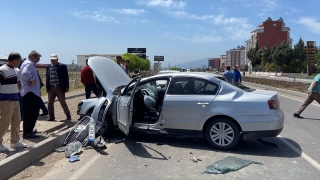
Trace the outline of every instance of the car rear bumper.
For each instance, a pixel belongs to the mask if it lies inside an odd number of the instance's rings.
[[[258,131],[249,131],[243,132],[243,138],[244,140],[253,139],[265,138],[274,137],[280,134],[281,133],[283,128],[275,130]]]

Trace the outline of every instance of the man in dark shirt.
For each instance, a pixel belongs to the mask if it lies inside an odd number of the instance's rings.
[[[88,58],[86,61],[86,65],[81,71],[81,81],[84,85],[85,87],[86,99],[89,99],[91,95],[91,90],[97,96],[95,97],[99,97],[100,95],[97,85],[97,84],[94,77],[93,72],[89,65],[88,64]]]
[[[54,108],[54,101],[57,96],[60,103],[66,116],[66,120],[71,120],[71,116],[70,111],[66,102],[66,98],[65,95],[69,90],[69,77],[67,67],[66,65],[58,62],[58,56],[55,54],[50,55],[51,65],[47,66],[46,71],[46,89],[48,93],[48,105],[49,115],[50,119],[47,121],[55,121]]]

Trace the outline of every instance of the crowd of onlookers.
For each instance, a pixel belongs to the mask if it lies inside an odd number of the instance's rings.
[[[3,137],[10,127],[11,138],[10,139],[10,148],[23,148],[28,146],[21,142],[19,134],[21,121],[23,121],[23,139],[39,138],[37,130],[35,126],[38,116],[44,116],[49,115],[48,121],[55,121],[54,108],[54,101],[57,96],[66,116],[66,120],[71,120],[71,115],[65,100],[65,95],[69,90],[69,79],[67,67],[65,64],[58,62],[58,57],[55,53],[50,56],[51,64],[46,69],[46,77],[45,84],[43,83],[35,66],[40,60],[41,54],[37,51],[34,50],[29,53],[28,59],[23,59],[19,53],[15,52],[10,53],[8,57],[8,62],[0,67],[0,147],[0,152],[6,151],[10,150],[3,144]],[[48,109],[41,98],[41,89],[44,85],[48,96]],[[40,114],[40,109],[42,109],[42,113]]]

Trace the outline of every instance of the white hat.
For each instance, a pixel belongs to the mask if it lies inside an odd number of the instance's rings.
[[[57,60],[58,58],[57,54],[51,54],[50,59],[53,60]]]

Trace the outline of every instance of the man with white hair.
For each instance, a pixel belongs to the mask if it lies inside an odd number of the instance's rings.
[[[38,74],[35,66],[40,60],[41,55],[38,51],[34,50],[29,53],[28,59],[23,62],[20,68],[21,78],[21,91],[20,93],[23,98],[24,118],[23,124],[23,128],[24,132],[23,131],[24,138],[35,138],[39,137],[35,134],[38,133],[34,129],[39,114],[40,106],[39,108],[40,96],[40,82]]]

